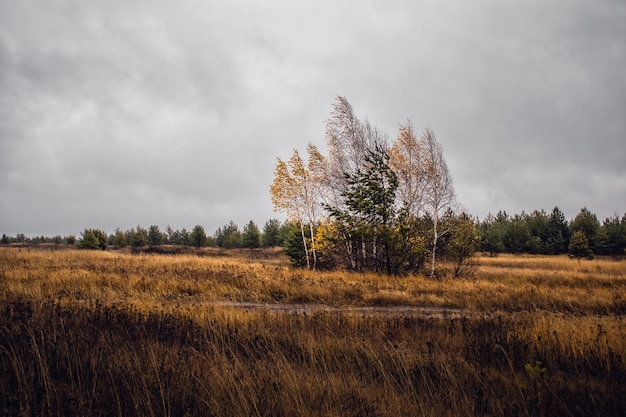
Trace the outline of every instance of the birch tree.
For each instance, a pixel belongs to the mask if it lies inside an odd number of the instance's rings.
[[[286,162],[278,158],[273,182],[270,187],[270,192],[275,211],[284,212],[289,220],[299,224],[306,258],[307,268],[315,269],[317,260],[315,244],[315,235],[314,228],[318,221],[319,206],[322,193],[322,179],[324,159],[315,146],[310,144],[307,148],[309,155],[309,161],[306,165],[297,150],[293,151],[291,158]],[[308,226],[311,242],[309,246],[305,231],[305,225]]]
[[[439,230],[439,221],[446,211],[454,211],[456,208],[456,200],[453,185],[452,178],[449,172],[447,164],[443,156],[443,149],[441,145],[437,140],[433,131],[428,128],[426,128],[420,138],[421,146],[423,150],[424,194],[425,209],[433,221],[433,231],[431,261],[431,269],[430,276],[434,278],[435,274],[436,255],[438,239],[445,231]]]
[[[353,174],[357,169],[362,169],[365,162],[365,158],[369,151],[373,151],[377,143],[384,145],[386,141],[383,134],[381,133],[367,121],[362,121],[356,117],[350,104],[345,97],[337,96],[329,118],[326,123],[326,139],[328,150],[328,156],[326,160],[326,170],[325,185],[328,190],[327,199],[327,204],[338,207],[343,203],[341,193],[348,189],[345,173]]]
[[[424,162],[425,154],[422,143],[415,135],[411,122],[407,120],[407,123],[400,126],[398,136],[394,142],[390,152],[390,165],[397,175],[399,184],[396,192],[398,203],[403,206],[411,216],[416,217],[420,216],[423,212],[425,200],[426,175]]]
[[[326,205],[342,211],[347,210],[344,195],[350,188],[348,177],[358,171],[363,169],[368,152],[374,151],[377,143],[381,145],[386,149],[386,140],[383,134],[374,127],[367,121],[363,121],[356,117],[352,107],[345,97],[337,96],[333,105],[330,116],[326,123],[326,139],[328,151],[328,155],[325,161],[325,174],[323,183],[325,188],[324,199]],[[353,241],[344,235],[342,240],[345,245],[344,251],[348,258],[352,268],[356,266],[355,252],[352,246]]]

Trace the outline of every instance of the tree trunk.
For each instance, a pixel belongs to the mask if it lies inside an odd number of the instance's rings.
[[[307,269],[311,269],[310,265],[310,261],[309,252],[306,240],[306,235],[305,237],[303,222],[300,222],[301,230],[301,236],[302,236],[305,253],[306,261],[307,265]]]
[[[436,212],[435,213],[434,219],[433,234],[434,232],[433,241],[432,257],[431,262],[431,270],[430,277],[434,279],[435,273],[436,252],[438,237],[438,216]]]
[[[316,268],[317,259],[316,252],[316,248],[315,241],[313,223],[309,221],[309,226],[311,237],[311,250],[313,258],[313,264],[312,269],[315,270]]]

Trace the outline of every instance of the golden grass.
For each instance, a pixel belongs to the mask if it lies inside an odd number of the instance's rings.
[[[281,255],[254,252],[157,255],[91,251],[52,251],[0,248],[0,392],[0,416],[5,409],[9,415],[164,416],[215,415],[240,416],[359,416],[588,415],[619,416],[626,406],[626,321],[626,263],[600,259],[580,261],[562,257],[500,256],[496,258],[480,257],[473,278],[433,280],[423,276],[391,277],[368,273],[320,272],[291,269]],[[401,308],[408,306],[458,309],[455,315],[429,316]],[[286,314],[289,305],[331,305],[335,309]],[[246,309],[236,306],[241,302],[287,306],[285,310]],[[381,310],[358,310],[358,306],[376,307]]]
[[[219,301],[293,304],[298,303],[315,303],[331,305],[376,306],[402,305],[458,309],[487,312],[500,311],[532,311],[541,310],[557,312],[604,314],[626,313],[626,263],[607,260],[576,260],[565,257],[517,256],[505,255],[494,258],[480,257],[472,279],[431,279],[423,276],[391,277],[371,273],[327,272],[293,269],[279,256],[264,259],[224,256],[200,257],[192,255],[134,255],[112,252],[90,251],[32,251],[1,248],[0,253],[0,292],[4,295],[20,295],[29,299],[96,300],[105,303],[128,303],[153,307],[194,305]]]

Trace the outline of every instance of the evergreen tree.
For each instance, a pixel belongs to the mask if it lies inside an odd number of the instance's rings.
[[[281,225],[278,219],[269,219],[265,224],[263,230],[262,243],[264,247],[271,247],[282,246],[283,242],[281,238]]]
[[[164,236],[164,240],[166,244],[176,244],[173,242],[174,234],[176,233],[174,229],[169,225],[166,228],[166,230]]]
[[[546,241],[544,245],[546,253],[556,255],[566,253],[568,249],[569,241],[569,228],[564,215],[557,206],[553,208],[548,220]]]
[[[183,246],[192,246],[193,244],[190,233],[186,228],[183,228],[179,233],[179,239],[180,243],[179,244]]]
[[[215,242],[217,246],[227,249],[241,247],[242,243],[241,240],[242,236],[237,225],[231,220],[230,222],[217,230],[215,234]]]
[[[353,174],[345,173],[348,187],[342,194],[346,210],[336,207],[326,206],[331,216],[339,222],[341,230],[350,241],[348,247],[352,249],[351,257],[356,261],[355,268],[360,269],[364,267],[385,272],[389,274],[393,273],[394,241],[393,231],[397,223],[398,215],[395,203],[395,192],[398,186],[398,180],[396,174],[389,166],[389,156],[381,144],[376,144],[375,148],[367,153],[363,170],[357,169]]]
[[[581,231],[585,234],[591,251],[595,253],[597,250],[596,243],[597,235],[600,228],[600,224],[595,214],[591,213],[585,206],[576,216],[573,220],[570,226],[572,237],[574,232]]]
[[[107,234],[103,231],[98,229],[92,229],[94,234],[95,234],[98,239],[99,243],[99,248],[103,250],[107,249],[108,242],[108,238]]]
[[[593,253],[590,248],[588,239],[585,233],[581,230],[577,230],[572,234],[568,250],[571,255],[575,257],[592,257]]]
[[[549,217],[544,210],[539,211],[535,210],[529,215],[527,215],[525,219],[528,225],[530,236],[526,244],[526,248],[529,253],[536,254],[542,254],[546,252],[545,244],[548,239],[548,231]]]
[[[95,234],[85,229],[86,230],[82,232],[81,237],[78,242],[77,248],[87,250],[94,250],[99,249],[99,241]]]
[[[130,229],[129,234],[129,241],[131,246],[136,248],[146,245],[148,241],[147,234],[146,230],[142,228],[138,225],[136,229]]]
[[[491,257],[506,250],[503,243],[503,237],[506,226],[507,219],[502,217],[501,211],[498,218],[490,214],[478,225],[479,243],[479,249],[483,252],[489,253]]]
[[[616,215],[605,219],[600,228],[597,237],[597,249],[599,254],[613,256],[621,256],[625,254],[626,242],[626,223],[623,221],[626,220],[626,214],[621,221]]]
[[[200,225],[195,225],[189,237],[190,238],[190,242],[193,246],[197,247],[201,247],[206,246],[207,241],[207,237],[204,228]]]
[[[178,230],[174,230],[170,227],[170,231],[167,231],[168,235],[167,240],[169,244],[174,245],[183,245],[185,244],[182,237],[181,233],[182,232]]]
[[[244,226],[242,237],[242,246],[246,248],[256,248],[260,247],[261,243],[261,233],[257,225],[251,220],[248,224]]]
[[[125,234],[118,228],[117,228],[113,236],[113,245],[117,246],[118,247],[125,247],[128,245],[128,241]]]
[[[526,251],[527,243],[530,238],[530,230],[528,225],[524,219],[524,213],[521,215],[516,215],[509,220],[508,224],[503,236],[503,243],[507,252],[512,253],[522,253]]]
[[[164,240],[164,237],[162,233],[157,225],[153,225],[149,227],[148,236],[148,243],[151,245],[162,245]]]
[[[304,248],[303,240],[301,234],[301,227],[294,223],[286,223],[286,231],[283,245],[285,252],[290,259],[293,265],[297,267],[307,267],[307,255]],[[305,238],[310,238],[309,236],[305,235]],[[306,228],[304,228],[305,232],[306,234]]]

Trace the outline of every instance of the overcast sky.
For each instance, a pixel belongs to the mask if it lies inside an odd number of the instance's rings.
[[[241,227],[253,219],[261,228],[268,219],[284,217],[273,212],[269,192],[277,157],[288,158],[295,147],[303,152],[308,141],[325,149],[324,126],[336,95],[346,96],[359,118],[367,119],[394,140],[399,125],[410,119],[418,132],[430,126],[443,146],[458,197],[469,212],[480,217],[502,210],[512,213],[559,206],[569,220],[585,205],[601,219],[626,212],[626,2],[622,0],[326,1],[166,0],[0,0],[0,233],[35,235],[78,234],[87,226],[112,231],[142,225],[191,229],[201,223],[209,234],[232,219]]]

